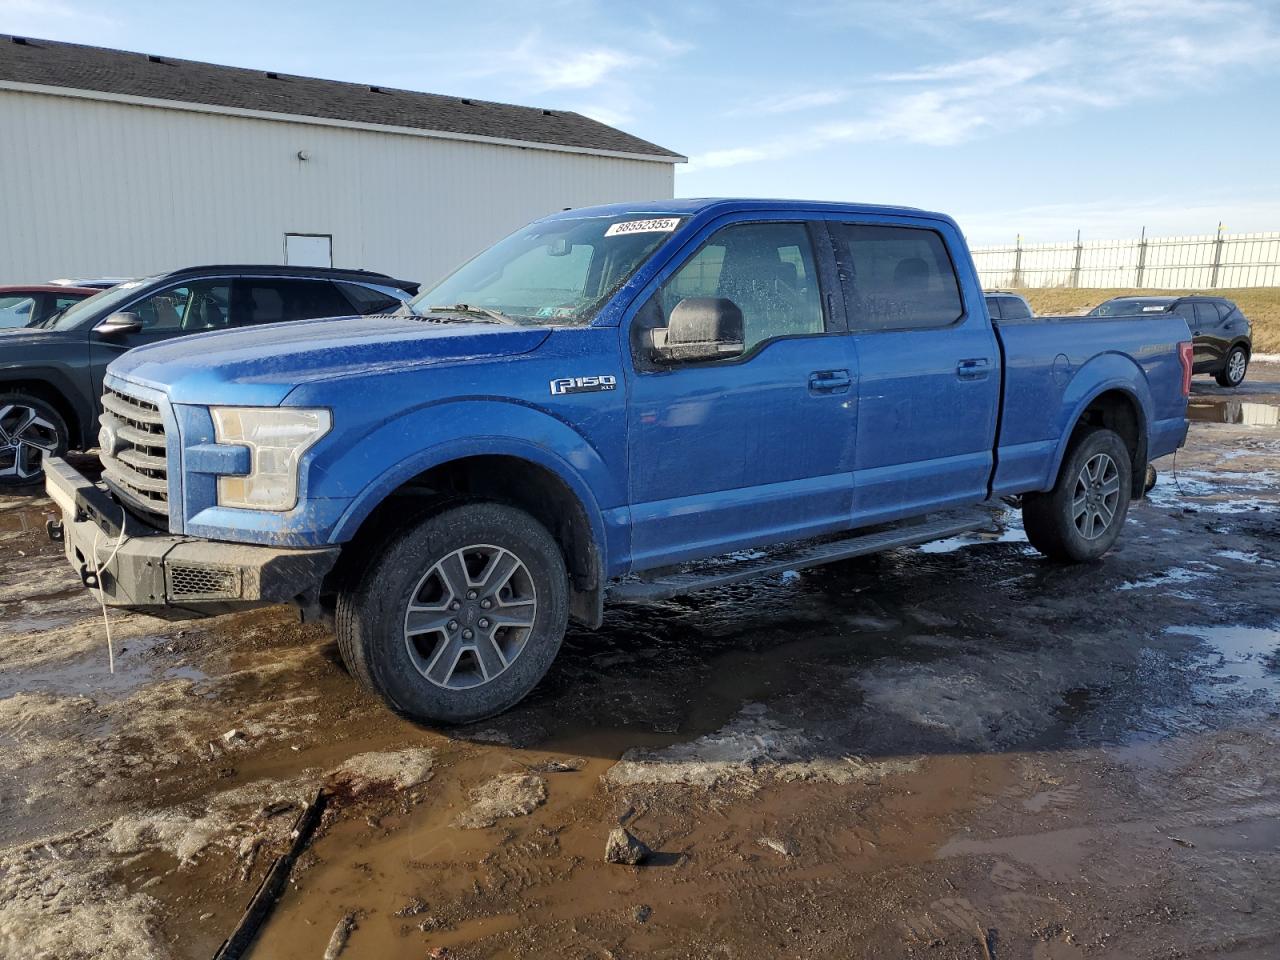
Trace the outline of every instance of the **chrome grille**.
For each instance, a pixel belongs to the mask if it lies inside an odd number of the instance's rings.
[[[99,438],[104,477],[114,491],[133,506],[164,517],[168,516],[168,487],[165,428],[161,412],[155,403],[128,395],[106,386],[102,399],[103,410]]]

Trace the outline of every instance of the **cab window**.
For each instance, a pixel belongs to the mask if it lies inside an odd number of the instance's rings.
[[[854,331],[868,331],[944,327],[956,322],[964,314],[958,279],[942,237],[931,229],[885,225],[832,222],[831,226],[850,328]]]
[[[661,316],[652,320],[661,326],[679,301],[693,296],[730,299],[743,314],[744,354],[766,341],[782,337],[824,333],[825,325],[812,247],[807,227],[801,223],[752,223],[731,225],[716,232],[661,288],[654,299]]]

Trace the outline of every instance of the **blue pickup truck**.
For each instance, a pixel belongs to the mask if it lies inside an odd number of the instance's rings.
[[[599,627],[605,602],[637,602],[957,534],[992,524],[990,506],[1020,501],[1029,542],[1055,561],[1097,559],[1118,537],[1131,499],[1141,497],[1148,463],[1185,442],[1191,339],[1181,317],[1042,318],[993,322],[960,230],[947,216],[905,208],[767,200],[671,200],[570,210],[532,223],[479,255],[396,313],[204,334],[133,350],[108,369],[100,437],[103,483],[91,483],[58,458],[47,463],[47,489],[63,515],[49,527],[84,580],[106,603],[180,619],[281,601],[332,623],[349,671],[403,715],[435,722],[469,722],[511,707],[537,683],[556,656],[569,619]]]

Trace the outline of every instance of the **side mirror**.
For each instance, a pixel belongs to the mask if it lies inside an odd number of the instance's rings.
[[[740,308],[731,300],[723,298],[691,297],[680,300],[672,310],[666,327],[655,328],[652,332],[653,351],[657,358],[664,361],[687,361],[713,360],[740,355],[744,350],[743,317]]]
[[[109,337],[138,332],[142,329],[142,323],[137,314],[129,312],[120,312],[109,315],[93,329],[102,336]]]

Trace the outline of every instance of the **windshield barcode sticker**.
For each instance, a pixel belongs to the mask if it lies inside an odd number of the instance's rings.
[[[612,224],[606,231],[605,237],[635,233],[656,232],[672,232],[679,224],[679,218],[662,218],[655,219],[621,222]]]

